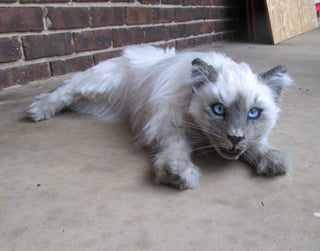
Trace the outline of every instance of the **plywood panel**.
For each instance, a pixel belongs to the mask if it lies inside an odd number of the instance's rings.
[[[267,8],[270,25],[274,44],[278,43],[302,33],[318,27],[318,23],[317,21],[314,0],[265,0]]]

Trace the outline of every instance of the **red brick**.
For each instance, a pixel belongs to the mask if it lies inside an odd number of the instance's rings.
[[[184,5],[200,5],[200,4],[202,0],[184,0]]]
[[[72,0],[72,2],[108,2],[108,0]]]
[[[185,36],[188,37],[193,35],[197,35],[201,34],[201,29],[202,23],[192,23],[190,24],[185,24]]]
[[[171,8],[154,8],[153,11],[154,23],[170,23],[174,21],[175,17],[175,9]]]
[[[88,31],[76,33],[74,33],[75,49],[77,52],[102,49],[108,48],[111,46],[112,36],[112,30],[98,30],[96,31]]]
[[[176,8],[176,21],[178,22],[182,22],[189,21],[194,19],[193,8]]]
[[[117,57],[121,55],[122,50],[113,50],[115,51],[111,51],[99,53],[93,55],[94,59],[94,64],[97,64],[101,62],[101,61],[105,61],[105,60]]]
[[[212,35],[207,36],[210,38],[211,42],[211,43],[219,41],[218,40],[218,35],[216,34]]]
[[[22,85],[32,81],[48,78],[50,77],[50,75],[49,68],[47,63],[40,63],[38,64],[26,65],[19,67],[9,68],[4,70],[0,70],[0,89],[3,88],[15,85]]]
[[[93,57],[91,56],[82,56],[84,57],[79,57],[66,60],[58,60],[50,62],[51,69],[53,77],[54,76],[63,75],[74,72],[83,71],[93,66]]]
[[[46,3],[62,3],[71,2],[71,0],[20,0],[20,3],[37,3],[41,4]]]
[[[176,4],[174,5],[179,4],[183,4],[184,1],[182,0],[161,0],[161,3],[164,4]]]
[[[144,37],[143,42],[147,43],[148,42],[154,42],[156,41],[167,40],[166,26],[153,26],[151,27],[147,27],[143,28]]]
[[[175,46],[177,50],[183,49],[190,48],[194,46],[194,40],[193,38],[189,38],[189,39],[180,40],[176,41],[176,46]]]
[[[194,18],[195,20],[202,19],[207,19],[208,17],[209,8],[204,8],[198,7],[200,8],[195,8],[194,11]]]
[[[239,0],[215,0],[215,5],[218,5],[223,6],[221,5],[229,6],[233,5],[235,6],[239,6]]]
[[[203,36],[203,37],[194,38],[194,44],[195,46],[199,46],[207,44],[209,44],[213,41],[211,41],[211,37],[207,36]]]
[[[21,46],[18,40],[18,37],[13,37],[11,38],[0,38],[0,63],[15,61],[19,60],[21,57]]]
[[[167,29],[167,33],[168,39],[172,39],[181,38],[185,36],[185,25],[181,24],[177,25],[171,25],[166,27]]]
[[[92,19],[92,25],[93,27],[97,27],[113,25],[120,25],[125,23],[125,8],[123,7],[107,7],[95,8],[95,7],[90,9],[90,11]]]
[[[207,5],[211,5],[211,6],[215,4],[215,0],[201,0],[199,4],[200,5],[204,6]]]
[[[112,2],[123,2],[128,3],[136,1],[134,0],[109,0]]]
[[[41,31],[43,28],[43,20],[42,22],[43,17],[41,8],[33,7],[20,8],[18,7],[0,7],[0,33],[12,32],[27,31]]]
[[[126,10],[127,24],[131,25],[140,24],[145,24],[152,23],[152,8],[148,8],[132,7],[127,7]]]
[[[51,7],[47,8],[47,17],[49,21],[49,29],[64,29],[75,28],[88,27],[89,25],[89,15],[88,8],[60,8]]]
[[[137,1],[143,4],[159,4],[160,2],[160,0],[139,0]]]
[[[74,49],[72,43],[72,37],[71,33],[57,33],[59,34],[43,35],[36,35],[26,36],[22,37],[24,53],[25,55],[25,59],[28,60],[53,56],[65,55],[73,53]]]
[[[214,0],[184,0],[184,5],[198,5],[198,6],[200,5],[201,6],[214,5]]]
[[[163,43],[155,46],[163,49],[171,48],[174,48],[175,46],[175,42],[165,42]]]
[[[219,9],[217,8],[210,8],[208,11],[208,19],[218,19],[219,17]]]
[[[143,42],[143,32],[141,28],[123,28],[121,29],[114,29],[113,32],[113,47],[118,47],[126,45],[135,44],[139,44]]]
[[[203,22],[201,25],[201,34],[211,33],[215,31],[215,22],[213,21],[211,22]]]
[[[194,9],[194,18],[195,20],[204,19],[215,19],[219,18],[219,8],[205,8],[199,7]]]

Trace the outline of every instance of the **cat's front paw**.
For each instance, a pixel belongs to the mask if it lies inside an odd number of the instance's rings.
[[[286,151],[283,151],[275,149],[269,149],[265,154],[260,160],[257,167],[257,173],[261,175],[275,176],[276,175],[283,175],[287,173],[290,169],[291,165],[291,156],[290,152]]]
[[[198,184],[200,175],[201,175],[199,169],[189,161],[188,162],[179,160],[169,160],[161,165],[155,165],[155,171],[156,177],[155,182],[174,187],[180,189],[185,189],[196,188]]]

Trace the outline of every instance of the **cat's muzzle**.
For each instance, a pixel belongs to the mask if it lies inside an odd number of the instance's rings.
[[[221,156],[222,157],[228,159],[238,159],[241,154],[242,154],[242,150],[238,149],[228,149],[221,147],[220,147],[218,151],[218,152]]]

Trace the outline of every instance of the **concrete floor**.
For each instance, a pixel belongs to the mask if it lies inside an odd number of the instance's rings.
[[[250,44],[216,44],[208,48],[221,51],[238,61],[248,62],[256,72],[263,72],[278,64],[285,64],[296,84],[285,90],[281,104],[282,112],[276,127],[270,137],[270,143],[282,149],[290,149],[293,154],[293,168],[289,175],[273,178],[259,177],[245,164],[238,161],[217,160],[212,157],[198,156],[195,161],[202,171],[199,187],[195,190],[179,191],[160,185],[154,185],[148,151],[135,149],[131,141],[131,135],[127,125],[106,124],[87,116],[66,112],[48,121],[33,124],[26,119],[25,108],[37,94],[51,89],[60,84],[61,78],[0,92],[0,250],[289,250],[320,250],[320,147],[319,138],[320,110],[320,30],[316,29],[275,46]],[[198,49],[207,50],[208,46]]]

